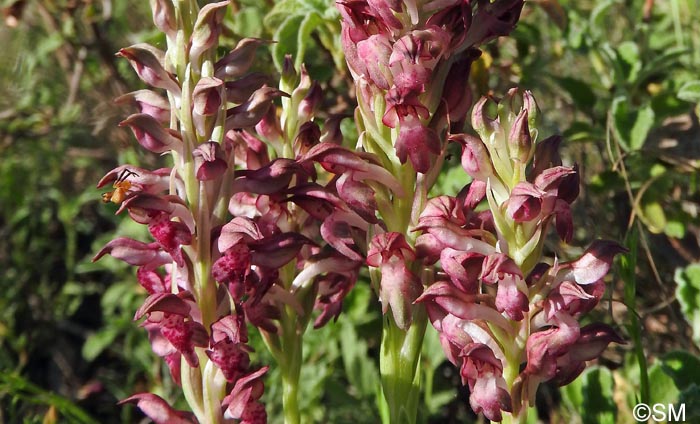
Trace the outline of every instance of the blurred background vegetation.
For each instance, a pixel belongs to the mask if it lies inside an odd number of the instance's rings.
[[[533,91],[542,111],[541,136],[564,133],[565,163],[578,163],[585,184],[575,208],[576,239],[563,249],[575,256],[595,238],[623,239],[631,252],[619,262],[608,297],[595,316],[616,326],[629,343],[608,349],[597,365],[566,389],[542,388],[538,411],[542,422],[633,422],[630,409],[638,401],[686,404],[686,420],[700,419],[700,235],[698,171],[700,164],[700,2],[696,0],[542,0],[527,2],[520,22],[511,37],[490,42],[471,74],[474,95],[500,95],[515,84]],[[116,402],[138,391],[151,391],[175,401],[176,392],[162,363],[151,353],[146,334],[131,320],[145,295],[135,282],[133,271],[114,260],[91,264],[92,255],[116,233],[146,239],[142,229],[114,215],[115,206],[102,204],[95,183],[119,162],[150,167],[162,159],[140,153],[127,131],[116,126],[127,113],[112,102],[113,97],[142,87],[126,62],[113,57],[117,49],[143,40],[163,47],[163,38],[153,30],[148,2],[133,0],[0,0],[4,18],[0,30],[0,366],[0,423],[132,423],[143,419],[132,407],[117,407]],[[306,334],[303,403],[304,422],[377,423],[379,308],[367,284],[357,284],[338,322]],[[332,0],[236,0],[227,18],[223,44],[231,46],[244,35],[280,40],[259,54],[259,69],[274,73],[286,53],[293,54],[297,64],[306,63],[312,76],[324,84],[328,111],[351,113],[353,97],[338,38],[340,26]],[[445,361],[436,335],[429,331],[422,367],[425,391],[421,422],[450,423],[477,421],[468,408],[468,392],[459,385],[459,374]],[[279,378],[273,371],[267,378],[265,397],[272,423],[279,422],[281,408]],[[466,182],[456,153],[439,182],[442,192],[452,193]],[[265,349],[258,339],[256,361],[267,363]],[[345,120],[346,136],[353,137],[352,124]]]

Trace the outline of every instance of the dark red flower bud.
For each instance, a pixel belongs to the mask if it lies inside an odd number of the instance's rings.
[[[150,115],[142,113],[130,115],[127,119],[119,123],[119,126],[129,126],[133,132],[136,139],[144,148],[156,153],[164,153],[173,150],[178,151],[181,147],[180,134],[172,130],[163,128],[160,123]]]
[[[140,43],[120,50],[117,55],[126,58],[130,63],[142,80],[153,87],[162,88],[169,91],[178,98],[181,92],[180,85],[172,74],[166,71],[163,65],[164,61],[164,53],[158,49],[150,45],[144,43]]]
[[[255,52],[260,45],[267,43],[265,40],[254,38],[243,38],[238,43],[234,49],[228,54],[215,63],[215,77],[224,80],[229,80],[233,78],[239,77],[245,74],[251,66],[255,57]]]

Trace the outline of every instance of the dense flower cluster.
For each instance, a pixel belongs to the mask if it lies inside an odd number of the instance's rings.
[[[372,1],[350,0],[337,3],[343,19],[342,41],[348,64],[356,84],[358,103],[366,130],[376,143],[382,138],[383,126],[399,131],[393,142],[396,155],[402,164],[409,160],[416,172],[428,173],[443,149],[441,134],[448,117],[457,124],[463,120],[471,104],[468,76],[471,63],[480,53],[475,47],[494,37],[510,32],[518,18],[524,1],[518,0],[472,2],[468,0],[427,1]]]
[[[471,125],[479,137],[462,133],[472,101],[467,78],[479,44],[510,31],[518,20],[523,0],[342,0],[336,4],[342,16],[342,41],[357,93],[356,123],[361,136],[356,151],[343,145],[339,117],[315,118],[325,95],[304,69],[296,69],[287,57],[278,86],[265,74],[250,72],[257,48],[266,42],[244,37],[230,53],[217,58],[218,43],[229,1],[210,3],[200,9],[194,1],[151,0],[154,23],[167,36],[167,52],[143,43],[119,50],[149,87],[120,97],[117,102],[139,109],[120,124],[129,127],[141,146],[152,153],[172,155],[173,167],[150,170],[124,164],[106,174],[97,187],[113,186],[102,198],[147,227],[153,242],[117,237],[96,254],[95,261],[107,254],[137,267],[136,278],[149,295],[135,317],[148,332],[153,351],[167,363],[173,378],[182,388],[192,413],[175,410],[156,394],[140,393],[122,401],[134,403],[157,423],[266,422],[262,378],[269,366],[255,367],[248,341],[248,327],[259,331],[283,374],[285,422],[299,423],[297,396],[302,355],[302,337],[311,320],[317,328],[337,318],[364,265],[368,265],[385,317],[380,357],[383,388],[392,422],[414,423],[419,386],[418,361],[428,319],[438,331],[448,359],[459,368],[473,409],[498,422],[507,414],[518,419],[533,402],[538,385],[546,380],[567,385],[611,342],[622,342],[611,328],[601,323],[580,327],[578,319],[600,302],[613,256],[623,251],[615,242],[597,241],[573,262],[546,261],[542,252],[550,225],[568,243],[574,231],[570,206],[579,193],[577,167],[564,167],[558,153],[559,137],[536,142],[536,104],[530,93],[511,90],[496,106],[496,117],[489,117],[486,97],[473,106]],[[458,196],[427,197],[442,167],[448,142],[462,146],[462,167],[473,179]]]
[[[269,76],[248,72],[260,40],[244,39],[228,54],[216,61],[215,54],[222,18],[230,2],[211,3],[199,10],[188,43],[180,41],[175,24],[190,15],[166,0],[152,2],[155,22],[168,36],[169,48],[167,54],[145,43],[122,49],[118,55],[128,59],[142,80],[155,89],[166,90],[168,100],[154,90],[142,90],[122,96],[117,102],[136,106],[140,112],[129,116],[121,125],[130,127],[140,145],[153,153],[171,153],[175,166],[152,171],[125,164],[109,172],[98,184],[98,188],[112,184],[115,189],[103,198],[114,202],[136,222],[146,225],[154,241],[148,243],[119,236],[95,255],[96,260],[107,254],[138,267],[137,278],[149,295],[135,317],[148,332],[154,352],[165,359],[175,381],[181,384],[195,417],[171,410],[163,400],[152,394],[138,394],[126,400],[135,403],[156,422],[218,422],[224,418],[253,424],[267,420],[264,408],[258,401],[264,388],[260,379],[268,367],[252,370],[246,322],[262,331],[274,356],[282,362],[289,350],[301,349],[300,339],[315,307],[319,312],[313,326],[320,327],[340,314],[343,299],[355,283],[367,247],[362,244],[369,226],[376,223],[376,204],[370,184],[401,190],[394,177],[371,157],[342,148],[336,117],[320,128],[313,116],[323,97],[319,86],[311,81],[304,68],[298,74],[287,61],[281,85],[286,91],[268,86]],[[280,114],[272,100],[285,97]]]
[[[597,358],[609,342],[623,342],[612,328],[603,324],[579,325],[578,319],[599,302],[605,290],[604,278],[609,270],[614,256],[624,250],[615,242],[595,241],[578,259],[568,262],[544,262],[542,252],[548,225],[553,221],[560,238],[570,241],[573,227],[569,205],[577,198],[579,181],[576,167],[563,167],[557,151],[560,140],[556,136],[535,144],[537,132],[533,125],[537,107],[529,92],[519,95],[515,89],[499,102],[497,118],[487,117],[487,98],[482,99],[473,107],[472,124],[481,137],[461,134],[450,137],[462,145],[462,166],[474,180],[456,197],[442,196],[431,199],[419,220],[416,249],[429,265],[438,261],[442,270],[418,300],[426,305],[431,322],[439,332],[445,353],[451,362],[460,367],[463,384],[469,385],[471,409],[495,421],[501,421],[503,411],[517,415],[526,413],[526,405],[534,405],[534,397],[539,383],[552,380],[560,385],[568,384],[584,370],[586,361]],[[476,213],[476,206],[485,200],[490,208]]]
[[[440,172],[446,151],[448,127],[460,130],[472,101],[468,80],[471,64],[480,54],[476,46],[497,36],[506,34],[515,26],[523,1],[472,2],[459,0],[447,1],[354,1],[336,2],[342,17],[342,40],[347,62],[355,83],[358,102],[357,125],[362,131],[361,140],[364,149],[376,155],[402,184],[403,194],[380,194],[379,212],[386,224],[387,234],[378,234],[372,244],[377,249],[401,246],[398,254],[382,254],[382,259],[374,259],[372,250],[367,264],[380,270],[381,280],[378,284],[384,312],[390,310],[399,328],[407,330],[414,319],[410,305],[423,290],[413,262],[413,229],[425,204],[425,198]]]

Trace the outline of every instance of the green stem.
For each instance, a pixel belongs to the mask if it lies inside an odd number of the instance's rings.
[[[501,424],[519,424],[523,423],[523,424],[527,422],[527,410],[526,408],[521,411],[521,413],[517,415],[513,415],[509,413],[504,413],[502,419]]]
[[[395,424],[415,424],[416,420],[420,390],[420,376],[419,363],[427,322],[427,315],[422,305],[415,305],[413,312],[413,322],[407,331],[400,329],[395,322],[392,314],[386,314],[384,318],[383,332],[380,357],[380,371],[384,396],[389,407],[390,423]]]
[[[303,350],[302,337],[303,333],[296,331],[296,319],[286,320],[290,325],[284,325],[282,339],[282,350],[284,357],[278,359],[282,375],[283,385],[283,398],[284,420],[285,424],[300,424],[300,415],[298,401],[298,387],[300,375]]]

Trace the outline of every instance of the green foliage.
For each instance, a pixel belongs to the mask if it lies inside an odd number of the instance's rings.
[[[572,383],[561,389],[564,404],[573,412],[579,416],[582,423],[586,424],[601,423],[607,423],[611,424],[616,423],[617,409],[613,401],[614,383],[612,372],[606,368],[600,367],[591,367]]]
[[[624,301],[630,313],[626,324],[627,330],[633,344],[634,356],[638,364],[639,374],[640,394],[639,398],[641,402],[648,403],[650,398],[650,381],[642,338],[642,329],[637,313],[637,289],[636,270],[638,259],[638,254],[639,234],[635,226],[628,234],[625,245],[629,252],[619,258],[619,272],[620,276],[624,282]]]
[[[679,393],[679,390],[677,385],[667,371],[668,367],[662,363],[656,362],[649,369],[649,379],[654,382],[650,387],[650,404],[660,403],[663,404],[671,404],[677,401]]]
[[[685,318],[691,326],[693,331],[693,339],[696,344],[700,345],[700,264],[695,263],[689,265],[685,268],[681,268],[677,269],[674,276],[674,280],[677,285],[676,292],[676,296],[681,306],[681,310],[684,314]]]
[[[613,118],[615,134],[621,146],[625,151],[638,150],[644,146],[647,136],[653,125],[654,121],[654,112],[650,105],[648,104],[632,109],[626,97],[622,96],[613,99],[611,110]]]
[[[344,302],[344,312],[335,323],[330,323],[320,329],[307,331],[304,338],[304,358],[299,390],[301,422],[376,422],[378,415],[374,404],[375,395],[379,385],[376,359],[370,351],[369,343],[377,347],[379,342],[375,338],[378,333],[377,328],[381,325],[380,316],[374,296],[366,283],[359,282]],[[281,373],[274,366],[267,374],[265,385],[266,389],[264,399],[271,422],[282,422],[282,394]],[[257,332],[250,332],[251,344],[256,351],[256,358],[267,365],[272,360]]]
[[[115,19],[96,2],[85,2],[74,8],[52,2],[28,2],[15,30],[4,26],[0,30],[0,40],[4,47],[0,83],[4,94],[0,100],[0,212],[0,266],[4,269],[0,279],[0,367],[3,371],[0,407],[3,422],[114,422],[121,415],[122,422],[133,422],[132,412],[117,408],[116,401],[132,393],[125,386],[133,386],[138,381],[153,381],[153,373],[144,374],[146,365],[152,363],[150,352],[145,356],[136,353],[151,351],[146,337],[131,321],[136,303],[117,305],[103,309],[100,298],[115,278],[130,282],[122,301],[136,295],[132,274],[121,267],[112,274],[89,263],[96,250],[95,236],[117,227],[113,209],[104,208],[93,185],[122,153],[115,150],[125,135],[115,131],[118,115],[111,105],[112,97],[125,91],[130,77],[121,77],[112,55],[138,24],[148,5],[129,8],[121,1],[111,10]],[[92,333],[111,333],[111,343],[101,351],[93,340],[81,355],[80,348]],[[80,398],[85,411],[76,405]]]
[[[700,381],[700,358],[686,351],[675,351],[667,354],[662,358],[661,367],[673,380],[678,389],[684,390]]]
[[[273,60],[279,71],[282,69],[285,55],[291,55],[297,70],[304,63],[309,69],[311,73],[321,80],[329,80],[335,70],[344,69],[344,57],[340,44],[340,16],[334,6],[334,2],[327,0],[283,0],[276,3],[264,19],[264,26],[271,32],[276,43],[272,47]],[[335,69],[330,68],[322,54],[331,55]]]
[[[0,413],[0,419],[3,419],[6,413],[9,423],[20,422],[18,417],[25,417],[23,423],[38,423],[42,422],[39,416],[33,416],[30,405],[44,407],[48,410],[43,418],[43,423],[50,422],[50,417],[59,418],[63,421],[78,424],[95,424],[100,423],[70,400],[51,392],[47,391],[23,378],[3,371],[0,375],[0,397],[8,397],[7,407]]]

